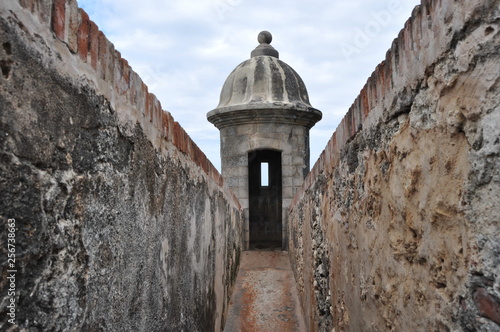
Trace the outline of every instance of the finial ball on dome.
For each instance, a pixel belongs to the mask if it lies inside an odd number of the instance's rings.
[[[261,44],[270,44],[272,40],[272,35],[269,31],[265,31],[265,30],[258,34],[258,42]]]

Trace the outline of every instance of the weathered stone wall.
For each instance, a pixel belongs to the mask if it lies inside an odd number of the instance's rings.
[[[497,0],[471,1],[424,1],[417,7],[387,54],[386,60],[379,65],[336,131],[295,198],[289,213],[290,253],[310,331],[500,331],[500,103],[499,84],[500,6]]]
[[[275,123],[269,124],[257,123],[226,127],[221,129],[222,175],[239,199],[245,217],[244,236],[244,248],[248,250],[250,241],[249,230],[249,202],[248,167],[249,159],[248,154],[258,149],[268,149],[282,152],[282,173],[283,231],[284,249],[288,243],[287,220],[288,208],[298,188],[302,185],[305,174],[309,171],[309,129],[305,127],[286,124],[276,125]]]
[[[162,110],[160,104],[102,33],[73,0],[33,1],[24,0],[0,2],[0,157],[0,229],[2,266],[0,331],[221,331],[227,304],[237,271],[241,249],[242,219],[239,203],[219,174],[170,114]],[[8,295],[6,240],[8,219],[15,219],[16,237],[15,325],[9,324],[6,307],[12,297]]]

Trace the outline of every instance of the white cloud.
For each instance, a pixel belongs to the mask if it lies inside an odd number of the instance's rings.
[[[126,35],[113,33],[108,36],[109,39],[113,40],[115,48],[123,52],[134,53],[139,53],[138,57],[140,58],[145,53],[168,52],[175,44],[174,39],[154,32],[142,29],[137,29]],[[138,47],[138,45],[143,45],[145,46]]]

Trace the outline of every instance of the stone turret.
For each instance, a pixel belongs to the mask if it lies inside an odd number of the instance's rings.
[[[259,45],[251,52],[251,58],[238,65],[229,75],[223,86],[218,107],[207,114],[207,119],[220,130],[221,144],[222,174],[240,201],[245,213],[245,248],[273,245],[279,245],[285,250],[287,246],[287,236],[286,213],[297,188],[301,186],[305,177],[309,171],[309,130],[322,116],[321,112],[311,106],[305,85],[299,75],[288,65],[279,59],[279,53],[270,44],[273,38],[269,32],[263,31],[258,36]]]

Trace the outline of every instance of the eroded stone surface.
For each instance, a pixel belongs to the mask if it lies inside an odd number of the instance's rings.
[[[233,198],[195,163],[169,141],[152,141],[147,135],[159,129],[152,124],[146,131],[133,113],[100,95],[91,81],[76,75],[69,78],[57,70],[58,58],[66,54],[46,45],[50,40],[31,34],[29,22],[20,20],[26,12],[7,13],[1,4],[0,57],[2,61],[2,75],[0,79],[0,197],[1,239],[7,239],[6,219],[16,219],[16,316],[14,325],[7,322],[6,305],[9,300],[5,278],[0,279],[1,301],[0,330],[59,331],[195,331],[222,330],[231,289],[236,277],[241,247],[241,216],[238,205]],[[62,65],[71,70],[72,60],[67,57]],[[6,246],[2,244],[0,252],[6,258]],[[177,139],[180,143],[182,131],[176,130]],[[6,260],[2,260],[2,270],[6,268]]]
[[[305,331],[302,311],[297,292],[296,285],[289,261],[288,254],[282,251],[245,251],[242,255],[240,269],[230,304],[225,332],[300,332]]]
[[[423,26],[415,43],[432,45],[440,38],[451,40],[447,48],[433,63],[426,63],[425,51],[414,53],[399,44],[399,52],[406,52],[406,62],[402,62],[402,53],[389,53],[388,58],[399,61],[395,73],[386,73],[393,83],[421,72],[425,74],[403,87],[396,84],[385,94],[394,96],[393,103],[386,99],[368,100],[374,107],[359,131],[355,128],[336,156],[337,150],[325,151],[334,157],[321,159],[313,170],[315,177],[305,181],[312,185],[304,189],[289,213],[290,253],[305,311],[309,331],[420,331],[498,331],[498,300],[500,296],[500,228],[498,217],[500,213],[500,126],[498,52],[500,34],[496,22],[499,12],[495,2],[453,4],[449,1],[429,2],[423,10],[429,13],[428,21],[443,15],[449,18],[440,26],[434,26],[430,35]],[[417,14],[407,25],[399,41],[416,38],[408,32],[419,26],[420,19]],[[389,79],[385,76],[372,78],[380,85]],[[346,132],[339,132],[336,138],[342,137]],[[445,34],[455,30],[455,35]]]

